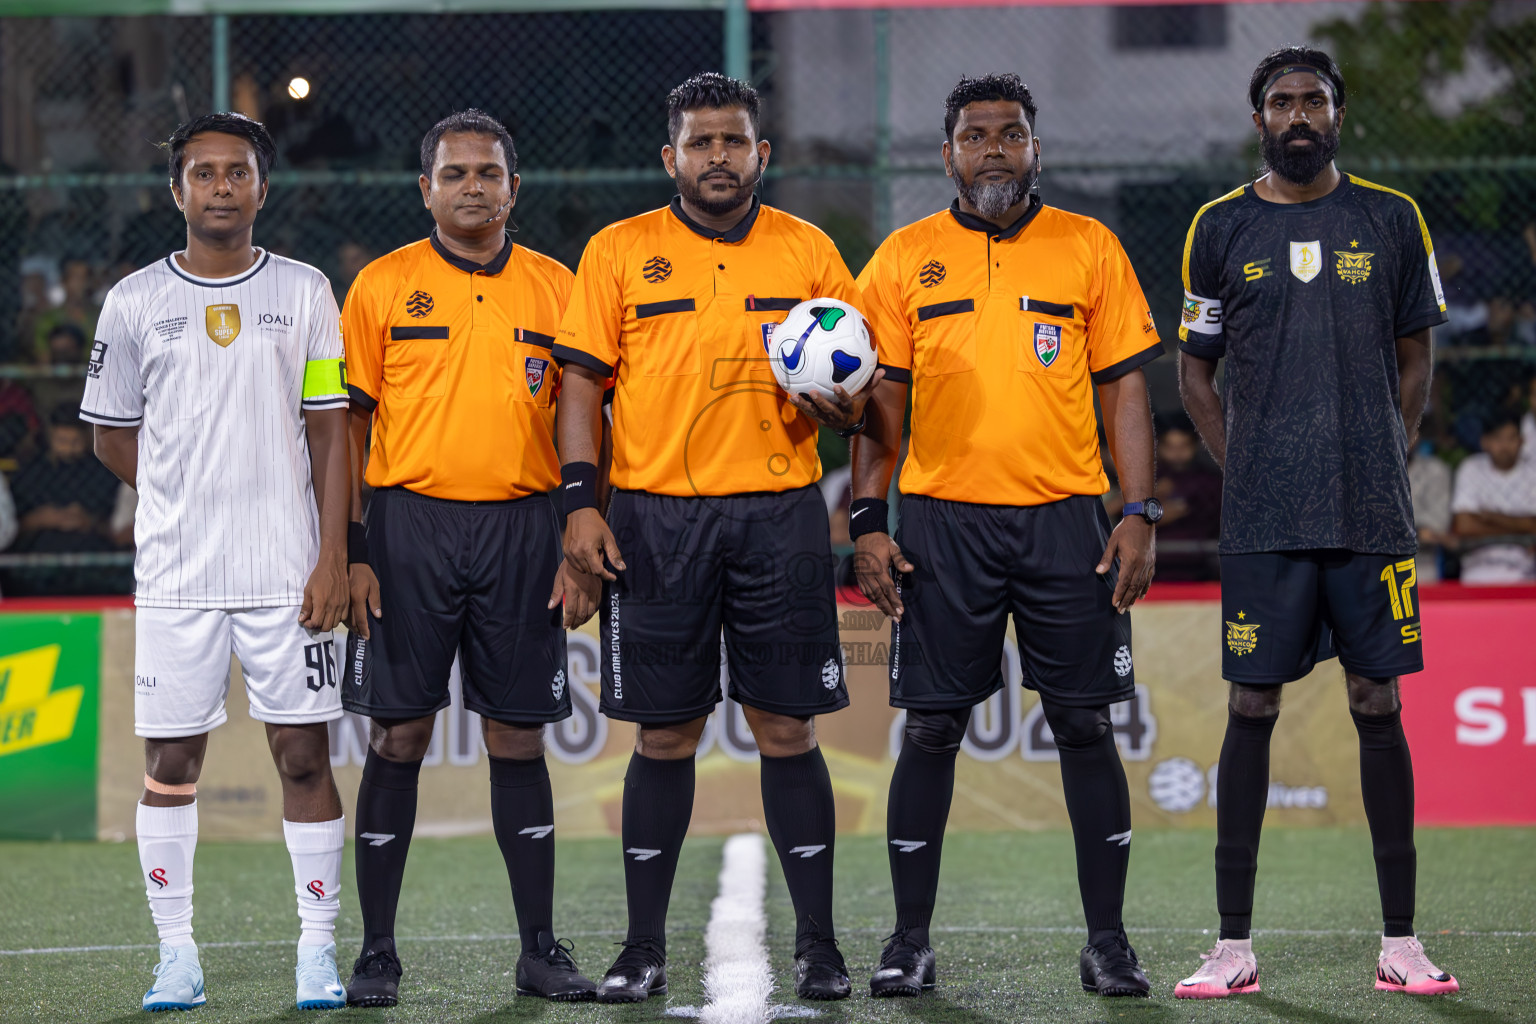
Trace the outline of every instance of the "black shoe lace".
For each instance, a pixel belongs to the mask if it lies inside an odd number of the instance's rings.
[[[395,953],[388,949],[376,949],[364,952],[355,963],[353,973],[364,978],[373,978],[388,974],[398,975],[402,973],[400,962]]]
[[[1103,958],[1104,967],[1110,969],[1136,969],[1140,967],[1134,950],[1125,939],[1121,938],[1094,947]]]
[[[665,962],[665,952],[663,947],[653,939],[643,938],[631,940],[625,940],[615,944],[623,947],[623,951],[615,960],[608,973],[613,974],[625,970],[662,966]]]
[[[557,970],[575,973],[579,970],[572,956],[575,947],[574,943],[566,937],[558,940],[549,948],[531,955]]]
[[[797,951],[795,960],[805,962],[806,964],[830,967],[841,973],[846,973],[846,963],[840,951],[838,941],[834,938],[818,936]]]
[[[885,938],[886,945],[882,953],[880,961],[881,966],[887,965],[893,961],[905,950],[914,961],[926,946],[912,937],[910,930],[902,929]]]

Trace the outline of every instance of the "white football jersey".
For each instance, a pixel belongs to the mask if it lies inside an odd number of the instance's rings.
[[[137,605],[189,609],[237,609],[298,605],[318,555],[319,529],[303,410],[346,408],[339,312],[327,278],[314,267],[261,251],[253,269],[233,278],[205,279],[192,276],[171,256],[125,278],[111,290],[99,317],[80,417],[92,423],[117,427],[139,425],[135,572]]]

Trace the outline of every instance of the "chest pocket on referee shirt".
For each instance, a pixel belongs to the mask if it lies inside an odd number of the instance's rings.
[[[449,330],[446,326],[412,326],[390,327],[390,342],[385,346],[383,372],[384,387],[391,397],[403,399],[423,399],[440,397],[445,392],[448,366]]]
[[[515,332],[509,367],[511,392],[517,401],[547,408],[551,403],[559,381],[559,374],[552,357],[553,336],[518,327]]]
[[[931,376],[973,371],[976,364],[976,339],[977,317],[974,300],[969,298],[918,307],[918,324],[914,334],[914,368],[919,374]]]
[[[1019,300],[1019,316],[1022,322],[1022,340],[1018,350],[1017,365],[1019,371],[1054,378],[1071,378],[1077,371],[1076,364],[1083,352],[1085,327],[1072,304],[1053,302],[1026,296]]]
[[[699,333],[694,299],[688,298],[637,304],[634,308],[636,320],[633,335],[629,338],[626,356],[640,377],[660,377],[698,374],[699,370]]]

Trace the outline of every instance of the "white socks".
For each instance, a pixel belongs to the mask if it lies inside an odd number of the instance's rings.
[[[340,817],[331,821],[303,823],[283,820],[284,833],[293,866],[299,916],[302,928],[299,946],[322,946],[334,942],[335,922],[339,912],[339,890],[346,821]]]
[[[153,807],[138,803],[136,817],[137,841],[150,909],[161,942],[174,946],[184,946],[192,943],[192,920],[193,866],[198,830],[197,806],[195,802],[177,807]]]

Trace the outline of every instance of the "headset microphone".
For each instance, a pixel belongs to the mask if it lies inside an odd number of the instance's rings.
[[[485,223],[492,223],[502,215],[510,206],[515,198],[516,193],[514,193],[507,201],[497,208],[493,214],[486,219]]]

